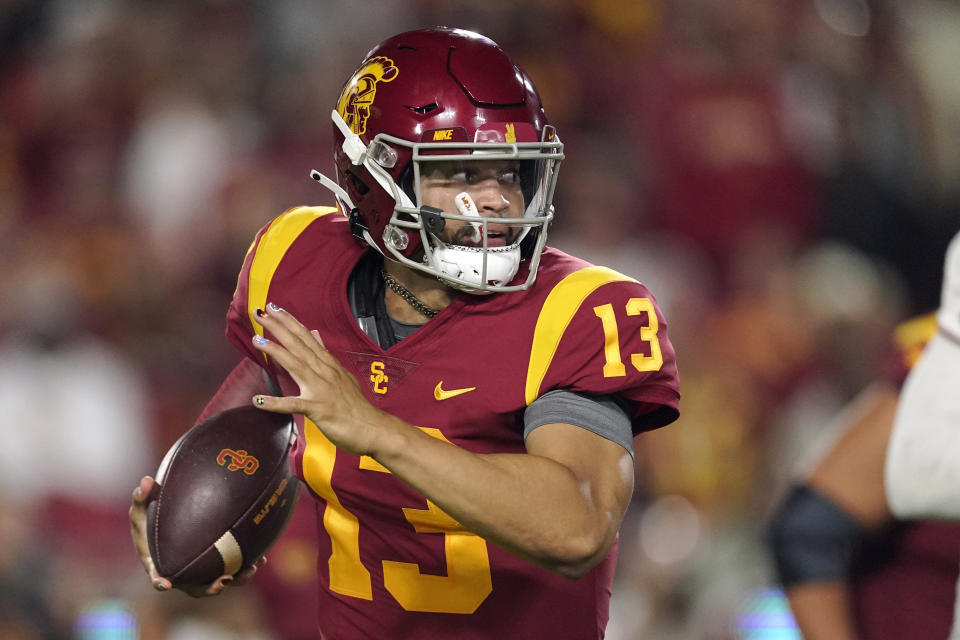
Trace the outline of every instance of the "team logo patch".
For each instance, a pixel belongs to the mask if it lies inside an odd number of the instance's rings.
[[[382,394],[386,394],[388,389],[387,384],[389,381],[389,377],[385,372],[385,364],[381,361],[375,361],[371,363],[370,368],[371,372],[370,379],[373,384],[373,389],[375,393]]]
[[[370,59],[363,63],[348,83],[338,101],[337,110],[348,126],[355,134],[360,135],[364,134],[366,130],[366,122],[370,114],[370,107],[375,99],[378,82],[391,82],[398,76],[398,70],[391,59],[381,56]]]
[[[373,354],[357,352],[345,352],[347,359],[342,363],[353,369],[360,381],[365,381],[369,388],[373,393],[373,400],[379,400],[387,396],[388,392],[394,388],[419,366],[419,363],[384,356],[380,354]]]

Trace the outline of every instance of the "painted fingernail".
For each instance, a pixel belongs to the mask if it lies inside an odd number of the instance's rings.
[[[257,344],[260,345],[265,345],[269,344],[270,341],[262,336],[258,334],[253,337],[253,341]]]
[[[261,395],[257,395],[256,397],[255,395],[254,401],[258,406],[262,406],[265,402],[265,398]]]
[[[265,316],[265,312],[260,308],[258,308],[255,310],[255,314],[259,317],[263,317]]]
[[[273,311],[281,311],[281,308],[271,302],[270,301],[267,305],[270,310]]]
[[[220,580],[220,584],[225,587],[232,581],[232,577],[225,577]]]
[[[154,585],[156,590],[161,591],[166,591],[167,589],[166,585],[162,584],[158,584]]]

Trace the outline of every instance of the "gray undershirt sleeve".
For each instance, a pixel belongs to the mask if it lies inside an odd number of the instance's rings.
[[[581,427],[620,445],[633,456],[633,435],[629,415],[618,399],[609,395],[589,395],[560,389],[550,391],[539,397],[526,408],[524,415],[524,439],[536,428],[546,424],[563,423]]]

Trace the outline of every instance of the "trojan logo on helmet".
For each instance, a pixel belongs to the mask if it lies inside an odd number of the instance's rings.
[[[364,62],[344,88],[338,101],[337,110],[352,132],[356,134],[362,134],[366,132],[366,123],[370,113],[370,106],[375,100],[378,82],[391,82],[398,75],[398,69],[389,58],[381,57],[375,57]]]
[[[564,147],[547,120],[539,95],[530,78],[490,39],[470,31],[448,28],[434,28],[407,32],[388,39],[369,52],[345,86],[332,114],[337,182],[313,171],[311,175],[334,193],[342,212],[350,217],[352,232],[387,257],[434,276],[451,286],[473,293],[488,293],[526,289],[533,284],[553,212],[552,199]],[[491,242],[486,235],[474,246],[450,244],[437,237],[448,221],[464,221],[452,202],[443,210],[422,206],[420,179],[431,171],[430,163],[467,160],[517,163],[523,198],[522,217],[497,219],[498,227],[511,227],[511,244]]]

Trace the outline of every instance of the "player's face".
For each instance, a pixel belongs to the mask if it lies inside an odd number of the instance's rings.
[[[521,218],[524,213],[524,201],[520,181],[519,165],[516,161],[502,160],[471,160],[467,161],[427,163],[420,183],[422,203],[452,213],[464,213],[457,206],[457,197],[465,191],[471,197],[481,218]],[[444,230],[438,235],[443,242],[467,246],[483,246],[476,227],[467,221],[447,220]],[[488,237],[487,243],[490,247],[511,245],[515,242],[520,232],[520,227],[485,221],[483,225]]]

